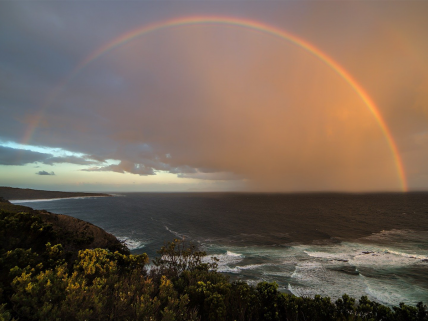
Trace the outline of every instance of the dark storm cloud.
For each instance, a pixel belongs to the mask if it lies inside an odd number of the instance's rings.
[[[20,149],[16,149],[8,147],[0,146],[0,165],[23,165],[38,162],[42,162],[53,155],[49,154]]]
[[[84,165],[97,164],[100,162],[99,161],[81,158],[82,157],[70,156],[62,156],[53,157],[53,156],[44,160],[43,163],[49,165],[53,165],[57,163],[69,163],[79,165]]]
[[[54,176],[55,174],[53,171],[49,172],[44,171],[40,171],[36,173],[36,175],[40,175],[45,176],[45,175],[50,176]]]
[[[171,173],[176,174],[188,174],[197,173],[197,170],[194,168],[187,166],[173,167],[169,166],[168,170],[167,168],[166,170]]]
[[[39,162],[44,164],[51,165],[62,163],[67,163],[79,165],[85,165],[98,164],[101,162],[91,159],[86,159],[81,157],[73,156],[55,156],[51,154],[22,149],[17,149],[0,145],[0,165],[15,165],[22,166],[30,163],[34,163]]]
[[[87,157],[85,158],[96,161],[100,163],[101,163],[105,162],[105,158],[104,160],[103,158],[96,155],[87,155]]]
[[[147,14],[145,10],[136,10],[126,5],[120,8],[123,14],[117,15],[118,9],[116,4],[105,2],[100,12],[100,6],[90,2],[83,3],[85,10],[75,3],[41,2],[17,2],[2,2],[0,12],[0,80],[0,123],[2,130],[0,134],[0,139],[18,142],[22,140],[22,134],[31,126],[31,122],[49,100],[51,94],[81,60],[98,47],[112,38],[134,27],[136,22]],[[59,142],[52,137],[48,139],[33,137],[31,144],[68,148],[74,144],[64,141]],[[94,85],[101,78],[95,76],[79,79]],[[140,17],[132,20],[123,19],[123,15],[132,18]],[[63,129],[62,134],[67,137],[67,131]],[[61,108],[56,110],[61,114]],[[42,123],[37,125],[44,127]],[[93,19],[94,15],[98,18]]]
[[[233,179],[232,175],[228,175],[228,178],[222,178],[226,176],[221,172],[221,177],[217,177],[214,175],[204,175],[204,173],[200,172],[196,169],[188,166],[180,166],[174,167],[168,164],[161,162],[158,160],[141,159],[140,162],[142,163],[136,163],[128,161],[122,161],[118,164],[116,164],[105,166],[92,167],[81,170],[84,171],[90,172],[101,171],[108,171],[120,173],[128,173],[137,174],[142,176],[151,175],[156,175],[155,171],[163,171],[175,174],[179,177],[183,178],[210,179],[218,180],[229,179]],[[236,174],[234,177],[236,178]]]
[[[84,171],[92,172],[99,171],[108,171],[120,173],[126,173],[137,174],[141,176],[154,175],[155,175],[153,168],[148,167],[142,164],[137,164],[130,162],[126,161],[122,161],[118,164],[114,164],[106,166],[100,167],[94,167],[81,170]]]

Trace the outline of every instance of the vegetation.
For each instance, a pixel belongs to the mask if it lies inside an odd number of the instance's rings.
[[[327,297],[303,298],[279,292],[276,284],[263,282],[254,287],[242,282],[230,282],[227,277],[216,271],[216,260],[206,261],[206,254],[192,245],[188,246],[181,240],[174,240],[160,249],[158,256],[149,267],[147,255],[132,255],[124,249],[113,251],[106,249],[81,249],[74,252],[66,249],[79,240],[65,239],[55,231],[51,224],[30,213],[19,213],[0,210],[0,320],[160,320],[164,321],[205,320],[215,321],[226,320],[401,320],[428,320],[427,307],[420,303],[415,307],[402,304],[392,309],[363,297],[358,301],[345,295],[334,303]]]
[[[96,196],[108,197],[112,195],[101,193],[92,193],[70,192],[49,191],[41,190],[25,189],[8,187],[0,186],[0,195],[4,198],[10,200],[17,200],[40,199],[52,199],[59,198],[82,197],[92,197]]]

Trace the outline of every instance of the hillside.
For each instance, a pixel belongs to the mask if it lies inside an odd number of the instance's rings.
[[[84,249],[103,248],[113,251],[119,250],[123,252],[127,252],[126,248],[115,236],[92,224],[73,217],[64,215],[51,213],[43,210],[34,210],[29,207],[12,204],[5,199],[0,197],[0,212],[6,212],[12,214],[24,213],[39,220],[52,229],[51,242],[61,243],[66,251],[69,251],[77,254],[77,251]],[[32,247],[43,248],[45,244],[43,239],[34,239],[32,242]],[[8,232],[12,233],[12,229]],[[22,233],[24,231],[18,231]]]
[[[9,200],[21,200],[44,199],[66,198],[81,197],[109,197],[112,195],[101,193],[93,193],[71,192],[48,191],[42,190],[26,189],[7,187],[0,187],[0,197]]]

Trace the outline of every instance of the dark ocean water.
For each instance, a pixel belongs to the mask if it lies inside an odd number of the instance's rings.
[[[50,201],[13,202],[56,213],[69,215],[92,223],[126,241],[134,254],[146,252],[151,257],[156,256],[156,252],[165,242],[179,237],[196,243],[204,250],[220,259],[219,271],[226,273],[233,279],[241,279],[254,284],[262,280],[277,282],[281,290],[303,296],[327,295],[335,299],[346,293],[356,298],[365,295],[382,303],[394,305],[400,302],[415,304],[420,301],[428,302],[428,193],[388,194],[266,194],[226,193],[124,193],[108,198],[92,198],[66,199]]]

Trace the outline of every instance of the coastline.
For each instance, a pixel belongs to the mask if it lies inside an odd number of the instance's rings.
[[[12,240],[16,239],[26,246],[15,246],[18,250],[22,248],[31,247],[30,250],[38,251],[40,257],[46,254],[44,246],[49,242],[53,244],[58,242],[68,256],[67,258],[68,262],[77,262],[79,259],[77,252],[87,250],[86,254],[90,255],[93,253],[103,254],[102,259],[108,260],[112,264],[119,262],[123,263],[123,259],[134,258],[139,254],[133,254],[130,250],[134,249],[131,247],[144,248],[146,244],[137,244],[132,242],[133,240],[121,238],[102,229],[92,224],[77,218],[70,217],[64,214],[54,214],[45,210],[35,210],[25,206],[8,204],[8,201],[0,199],[0,214],[3,206],[6,211],[5,223],[9,216],[15,220],[23,218],[40,219],[42,223],[41,228],[36,229],[40,235],[29,241],[26,241],[28,235],[32,235],[32,230],[27,231],[17,226],[13,232],[8,228],[4,230],[11,234],[2,234],[6,236],[0,243],[7,244],[6,240]],[[256,282],[246,281],[245,286],[249,291],[253,291],[256,296],[260,287],[273,287],[274,292],[281,297],[281,302],[286,302],[283,300],[289,300],[293,305],[300,304],[304,306],[317,303],[316,295],[321,295],[330,305],[329,311],[334,311],[334,317],[340,312],[340,300],[353,303],[353,311],[358,311],[359,304],[371,304],[376,307],[380,307],[385,311],[396,311],[397,307],[402,307],[396,303],[389,303],[388,300],[383,300],[375,290],[367,286],[368,292],[357,301],[359,296],[354,293],[348,293],[349,296],[335,297],[325,291],[318,282],[318,294],[314,294],[315,298],[307,292],[303,292],[299,289],[299,285],[295,288],[289,283],[286,289],[274,283],[267,282],[275,282],[270,280],[265,282],[261,280]],[[239,270],[251,270],[255,267],[264,265],[269,267],[270,263],[262,262],[246,262],[245,265],[237,265],[229,270],[229,273],[223,270],[221,265],[217,266],[215,271],[217,278],[227,277]],[[305,264],[299,268],[296,268],[293,273],[297,275],[300,279],[307,276],[305,268],[311,265]],[[417,311],[416,307],[425,314],[426,307],[419,308],[421,305],[416,306],[417,302],[413,303],[406,302],[405,309],[415,309],[411,311]],[[234,258],[239,257],[244,259],[247,254],[236,253],[229,249],[226,252],[226,256]],[[44,239],[42,233],[45,227],[48,234],[49,232],[49,226],[52,226],[54,239]],[[318,257],[322,258],[325,252],[309,252],[303,251],[310,256],[313,253]],[[150,271],[154,265],[149,264],[147,254],[141,254],[146,256],[145,267]],[[222,284],[227,285],[227,288],[235,286],[229,280],[225,278]],[[377,253],[367,251],[367,253],[363,252],[363,254],[379,256]],[[32,216],[22,216],[23,212],[27,212]],[[115,254],[117,249],[122,250],[122,254]],[[345,259],[337,259],[333,258],[333,261],[342,261]],[[101,252],[101,249],[108,249],[109,252]],[[69,270],[77,273],[82,270]],[[166,277],[166,274],[159,274],[160,277]],[[5,282],[5,284],[10,284],[13,280],[8,279],[9,283]],[[169,232],[175,232],[164,226]],[[43,271],[37,277],[44,276]],[[367,277],[358,272],[361,277],[365,278]],[[68,268],[72,269],[72,263],[70,263]],[[121,281],[116,284],[118,284],[127,283]],[[180,239],[173,242],[182,242]],[[327,276],[331,280],[336,280],[331,277]],[[74,199],[82,198],[84,197],[74,197]],[[41,200],[29,200],[35,202]],[[410,258],[416,258],[413,254]],[[284,309],[288,308],[288,305],[282,308]],[[332,254],[335,258],[337,253]],[[15,216],[12,212],[19,214]],[[14,265],[19,263],[13,261]],[[233,289],[231,296],[235,293]],[[391,292],[394,295],[398,292]],[[25,226],[33,226],[33,224]],[[202,279],[202,283],[206,280]],[[331,318],[333,321],[333,313]],[[90,275],[88,280],[91,280]],[[203,260],[202,263],[207,262]],[[3,227],[7,225],[3,224]]]
[[[0,186],[0,196],[10,201],[16,202],[45,201],[49,201],[59,199],[75,198],[98,197],[112,197],[112,195],[104,193],[96,193],[74,192],[66,192],[54,191],[38,190],[30,189],[14,188],[10,187]]]
[[[50,229],[57,233],[55,236],[66,249],[77,253],[78,250],[86,249],[101,248],[109,249],[113,251],[118,250],[127,253],[129,250],[123,246],[124,242],[120,241],[116,236],[106,231],[100,227],[86,221],[67,215],[54,213],[44,210],[37,210],[27,206],[12,203],[4,198],[0,197],[0,213],[9,213],[6,215],[11,215],[19,213],[28,214],[39,219],[45,224],[50,225]]]
[[[99,195],[100,196],[83,196],[59,197],[55,198],[37,199],[9,199],[9,202],[13,204],[18,203],[22,203],[41,202],[54,201],[59,200],[70,199],[74,199],[93,198],[112,197],[116,197],[113,195],[107,195],[103,196]]]

